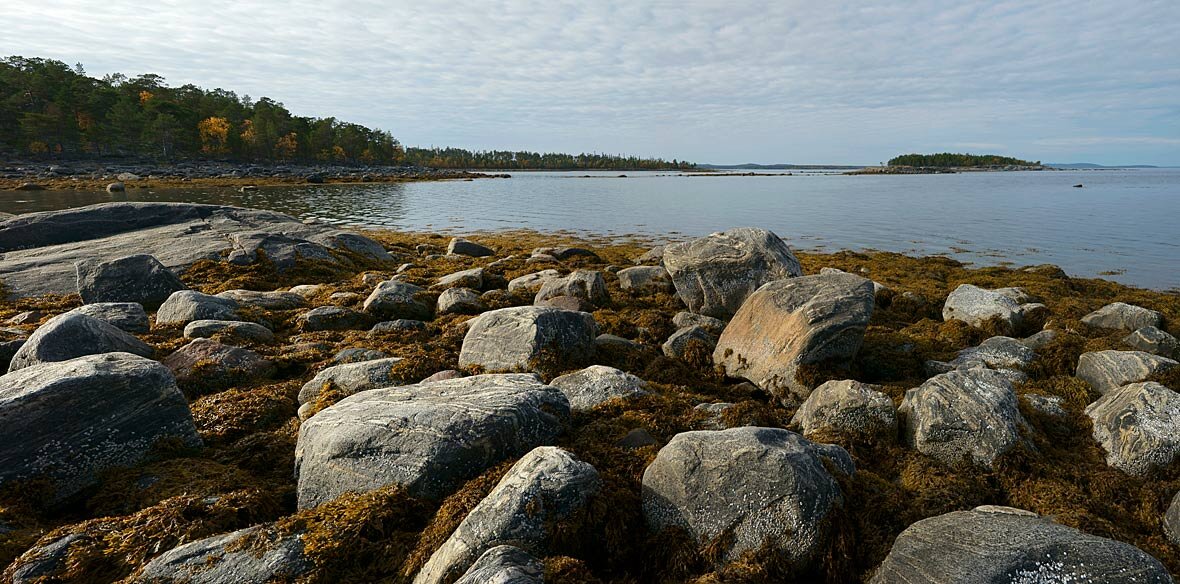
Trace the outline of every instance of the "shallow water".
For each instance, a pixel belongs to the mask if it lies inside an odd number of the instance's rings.
[[[339,224],[396,229],[464,232],[515,228],[600,234],[685,237],[740,226],[759,226],[773,230],[799,249],[877,249],[923,255],[942,254],[983,265],[1055,263],[1075,276],[1099,276],[1134,285],[1160,289],[1180,289],[1180,168],[1082,171],[972,173],[937,175],[851,176],[810,173],[789,176],[691,177],[676,173],[632,172],[620,179],[617,172],[515,173],[511,179],[441,182],[265,187],[243,194],[232,189],[134,190],[122,195],[97,192],[0,192],[0,211],[18,213],[65,208],[115,200],[189,201],[265,208]]]

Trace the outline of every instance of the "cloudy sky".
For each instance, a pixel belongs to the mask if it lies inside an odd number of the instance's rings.
[[[381,0],[1,0],[0,55],[38,56],[83,63],[89,74],[158,72],[174,85],[189,83],[277,99],[299,115],[330,116],[388,129],[406,144],[537,150],[619,152],[707,162],[876,163],[901,152],[952,151],[993,152],[1046,161],[1180,165],[1180,0],[977,2],[749,1]]]

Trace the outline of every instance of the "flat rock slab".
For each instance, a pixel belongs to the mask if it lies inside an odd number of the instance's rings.
[[[0,278],[12,299],[47,294],[71,294],[77,290],[75,263],[82,261],[106,261],[139,254],[150,254],[175,273],[181,273],[200,259],[219,260],[225,257],[236,264],[256,261],[260,250],[281,269],[292,267],[298,257],[336,261],[330,250],[345,251],[376,260],[392,260],[379,244],[367,238],[323,225],[308,225],[291,216],[273,212],[224,206],[176,203],[116,202],[59,211],[23,214],[0,222]]]
[[[350,491],[368,491],[392,484],[403,485],[412,496],[440,499],[490,466],[555,439],[569,415],[569,404],[559,390],[545,385],[533,374],[479,375],[478,376],[360,392],[320,411],[301,425],[296,451],[299,508],[310,508]]]
[[[961,584],[1042,583],[1170,584],[1172,580],[1164,566],[1156,559],[1132,545],[1084,533],[1029,512],[1011,508],[990,506],[944,514],[914,523],[898,536],[889,554],[870,580],[871,584],[911,584],[921,582],[933,582]]]

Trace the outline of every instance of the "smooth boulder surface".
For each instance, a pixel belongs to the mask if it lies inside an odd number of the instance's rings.
[[[415,285],[394,280],[390,280],[379,284],[364,302],[363,308],[366,313],[383,320],[404,319],[429,320],[432,316],[431,306],[421,299],[424,289]]]
[[[485,552],[479,558],[455,584],[543,584],[544,564],[530,554],[510,545],[501,545],[492,548]]]
[[[4,281],[10,297],[27,297],[45,294],[70,294],[77,291],[76,261],[107,261],[138,254],[151,254],[173,273],[181,274],[199,260],[228,261],[239,264],[256,261],[261,252],[278,270],[289,270],[300,258],[334,263],[347,262],[333,252],[342,251],[372,261],[392,261],[390,256],[376,241],[323,224],[306,224],[296,218],[275,212],[214,205],[147,202],[114,202],[63,210],[23,214],[0,222],[0,280]]]
[[[484,257],[494,255],[494,250],[485,246],[460,238],[453,238],[449,243],[447,249],[447,254],[452,254],[469,256],[474,257]]]
[[[897,414],[892,399],[886,394],[875,389],[871,386],[854,380],[832,380],[821,385],[812,392],[793,417],[792,424],[797,424],[802,428],[804,436],[809,439],[821,439],[847,436],[865,438],[885,437],[891,439],[897,433]]]
[[[29,337],[12,358],[8,371],[12,372],[23,368],[45,363],[65,361],[87,355],[118,352],[132,353],[144,357],[152,357],[154,349],[139,339],[104,321],[79,313],[69,312],[53,318],[43,324]]]
[[[478,367],[487,372],[530,371],[547,362],[575,363],[590,359],[594,353],[594,341],[598,334],[597,324],[589,313],[546,307],[512,307],[486,312],[472,320],[463,341],[459,359],[460,368]]]
[[[843,362],[853,358],[861,346],[874,305],[873,287],[869,280],[848,274],[830,274],[784,279],[764,285],[749,297],[722,332],[713,355],[714,362],[723,367],[727,375],[746,379],[787,403],[805,399],[812,389],[795,378],[800,366],[825,362]]]
[[[107,261],[86,260],[75,263],[77,290],[85,304],[104,302],[133,302],[150,309],[158,308],[173,292],[188,289],[176,275],[151,255],[137,254]]]
[[[1159,561],[1132,545],[1084,533],[1030,512],[1012,508],[985,506],[969,511],[956,511],[915,522],[898,536],[889,554],[870,580],[871,584],[910,584],[920,582],[933,582],[953,584],[1043,583],[1170,584],[1173,580]]]
[[[451,314],[478,314],[486,309],[479,293],[474,290],[467,288],[456,287],[445,290],[438,298],[436,306],[436,313],[440,315]]]
[[[956,370],[933,377],[916,388],[908,390],[898,410],[906,442],[918,451],[947,465],[956,465],[965,459],[976,465],[990,468],[997,457],[1011,449],[1019,440],[1021,428],[1027,425],[1018,409],[1017,396],[1011,383],[1003,374],[987,369],[975,368],[964,370]]]
[[[820,451],[814,444],[794,432],[772,428],[742,427],[720,431],[695,431],[678,434],[662,449],[645,471],[642,479],[643,507],[648,526],[654,532],[669,528],[682,528],[701,545],[720,544],[719,557],[722,562],[732,561],[743,553],[769,546],[794,569],[805,569],[827,543],[828,516],[843,500],[837,481],[825,469]]]
[[[147,333],[150,329],[150,321],[147,313],[141,304],[130,302],[102,302],[100,303],[86,304],[70,311],[70,312],[83,314],[106,322],[128,333]]]
[[[434,287],[442,289],[449,288],[458,287],[479,289],[483,287],[484,283],[484,268],[472,268],[474,269],[465,270],[440,277],[437,281]]]
[[[1180,363],[1174,360],[1140,351],[1120,351],[1109,350],[1084,353],[1080,356],[1075,375],[1088,383],[1098,393],[1104,394],[1128,384],[1145,381],[1151,376],[1175,367]]]
[[[775,234],[766,230],[754,228],[739,228],[664,247],[663,261],[678,294],[691,312],[723,319],[733,316],[748,296],[765,283],[802,275],[801,266],[789,247]]]
[[[274,333],[269,329],[256,323],[239,321],[211,320],[197,320],[187,324],[183,331],[183,335],[186,339],[209,338],[215,335],[222,335],[257,342],[269,342],[274,340]]]
[[[534,374],[484,375],[359,392],[319,412],[301,425],[296,451],[299,508],[313,507],[348,491],[368,491],[392,484],[403,485],[412,496],[440,499],[490,466],[555,439],[569,415],[569,404],[559,391],[542,383]]]
[[[1122,339],[1124,343],[1137,350],[1142,351],[1169,358],[1174,358],[1180,354],[1180,341],[1170,334],[1153,326],[1148,326],[1136,330]]]
[[[541,305],[544,301],[558,297],[567,296],[581,299],[595,305],[603,305],[610,300],[601,272],[584,270],[577,270],[564,277],[550,279],[545,282],[534,297],[534,304]]]
[[[942,314],[944,321],[959,320],[977,328],[985,326],[989,321],[998,323],[999,331],[1004,334],[1014,334],[1022,324],[1023,312],[1019,303],[1012,299],[1011,295],[1000,291],[984,289],[970,284],[962,284],[952,291],[945,302]]]
[[[526,294],[535,295],[545,283],[551,280],[559,279],[563,277],[556,269],[548,269],[537,272],[520,276],[509,281],[507,288],[508,292],[515,294]]]
[[[129,581],[135,584],[263,584],[293,580],[312,570],[314,564],[303,555],[302,536],[269,537],[261,549],[232,547],[240,539],[253,536],[262,527],[254,527],[187,543],[159,555],[146,564],[140,572]]]
[[[303,386],[298,395],[298,401],[301,405],[317,398],[323,390],[325,385],[329,385],[344,396],[349,396],[366,390],[399,385],[407,381],[393,375],[393,367],[403,359],[393,357],[336,365],[325,368]]]
[[[238,303],[234,300],[205,294],[196,291],[186,290],[173,293],[159,308],[156,315],[156,325],[161,326],[183,326],[193,321],[200,320],[237,320]]]
[[[413,584],[442,584],[467,571],[488,549],[507,544],[541,556],[546,555],[550,526],[578,512],[601,487],[597,470],[564,450],[554,447],[538,447],[523,456],[483,500],[472,510],[414,578]]]
[[[666,269],[661,266],[636,266],[620,270],[615,274],[618,278],[620,289],[633,293],[672,293],[675,288]]]
[[[646,394],[647,383],[633,375],[608,366],[594,365],[576,372],[560,376],[552,380],[550,385],[560,390],[568,399],[571,410],[588,410],[600,404],[613,399],[626,399]]]
[[[1162,326],[1163,317],[1160,312],[1121,302],[1114,302],[1086,315],[1080,320],[1086,325],[1097,328],[1132,331],[1149,326],[1158,328]]]
[[[200,444],[187,403],[167,368],[157,362],[129,353],[106,353],[28,367],[0,377],[0,433],[8,437],[0,439],[0,484],[45,474],[53,480],[54,492],[45,498],[61,498],[77,492],[94,481],[96,474],[103,470],[133,465],[143,459],[160,439],[174,438],[189,446]]]
[[[1109,465],[1132,475],[1144,475],[1155,469],[1168,466],[1180,453],[1180,395],[1158,383],[1149,382],[1129,384],[1109,392],[1087,407],[1085,412],[1093,422],[1093,437],[1107,453],[1106,460]]]

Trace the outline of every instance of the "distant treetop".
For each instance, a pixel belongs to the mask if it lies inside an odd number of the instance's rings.
[[[1040,161],[1032,162],[1009,157],[994,155],[981,155],[954,153],[938,153],[936,154],[907,154],[896,157],[888,161],[888,166],[935,167],[945,168],[954,167],[961,168],[995,166],[1040,166]]]

